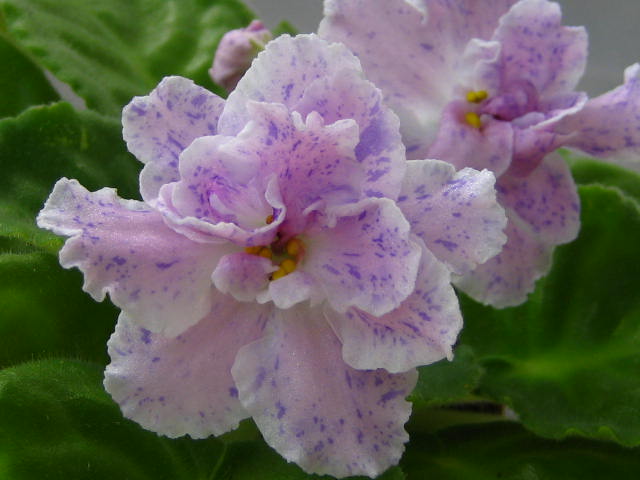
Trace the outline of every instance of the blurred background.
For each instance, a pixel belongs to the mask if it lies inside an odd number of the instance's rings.
[[[583,25],[587,27],[590,40],[590,54],[588,67],[580,87],[593,97],[623,83],[623,68],[640,60],[640,0],[560,0],[565,25]],[[322,15],[322,0],[245,0],[257,13],[268,26],[272,28],[282,20],[288,20],[302,33],[315,32]]]

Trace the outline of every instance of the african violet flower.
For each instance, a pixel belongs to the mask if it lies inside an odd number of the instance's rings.
[[[504,240],[505,214],[495,201],[494,174],[467,169],[457,172],[450,165],[436,161],[406,161],[397,118],[382,102],[382,93],[364,78],[357,60],[343,45],[329,45],[315,36],[281,37],[268,45],[226,101],[180,77],[167,78],[147,97],[136,97],[123,111],[124,136],[130,149],[145,165],[139,180],[144,202],[120,199],[112,188],[90,193],[74,180],[60,179],[37,220],[40,226],[69,237],[59,256],[63,267],[79,267],[85,275],[84,289],[100,301],[107,291],[122,312],[108,348],[112,360],[105,373],[105,386],[126,415],[146,428],[171,437],[187,434],[195,438],[223,434],[251,415],[270,446],[307,471],[342,476],[361,474],[375,476],[398,461],[408,437],[403,427],[411,411],[405,398],[416,384],[416,366],[448,357],[462,323],[447,264],[468,270],[498,252]],[[425,221],[424,211],[431,212],[432,222]]]
[[[592,100],[574,89],[585,68],[588,38],[583,28],[561,26],[560,6],[545,0],[450,0],[327,0],[320,35],[330,40],[344,42],[361,60],[365,73],[384,93],[386,101],[399,116],[408,158],[440,158],[460,167],[488,168],[496,174],[499,203],[505,207],[509,221],[506,232],[509,239],[502,253],[458,280],[457,285],[480,301],[502,307],[521,303],[533,288],[535,280],[548,271],[554,246],[574,240],[579,228],[579,200],[569,169],[553,151],[561,146],[574,147],[594,156],[623,159],[639,155],[640,133],[638,64],[625,71],[625,85]]]
[[[209,73],[214,82],[222,86],[228,91],[232,91],[250,66],[256,56],[273,37],[270,31],[258,20],[253,20],[246,28],[238,29],[227,32],[220,41],[214,57],[213,63]]]

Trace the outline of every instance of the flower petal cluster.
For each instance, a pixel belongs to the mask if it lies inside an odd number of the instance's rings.
[[[271,33],[260,20],[254,20],[245,28],[228,31],[221,39],[215,54],[212,66],[209,73],[214,82],[222,86],[228,91],[232,91],[250,66],[256,56],[273,37]]]
[[[559,4],[544,0],[452,0],[325,0],[325,16],[318,31],[322,37],[343,42],[358,56],[368,77],[384,92],[385,99],[401,119],[401,130],[409,158],[439,158],[459,167],[488,168],[497,176],[498,199],[510,219],[506,232],[509,239],[502,253],[459,279],[457,285],[478,300],[500,307],[520,304],[534,287],[535,280],[548,271],[554,246],[574,240],[579,229],[579,199],[568,168],[554,152],[559,147],[573,147],[593,156],[628,161],[640,153],[640,85],[638,64],[626,69],[624,85],[593,100],[574,90],[584,70],[587,56],[587,36],[584,28],[562,26]]]
[[[361,474],[375,476],[399,460],[408,437],[403,427],[411,411],[406,398],[418,380],[415,367],[449,357],[463,320],[450,281],[451,271],[467,272],[497,253],[504,243],[505,214],[496,201],[493,173],[465,168],[458,172],[448,163],[424,160],[406,161],[397,118],[383,103],[381,91],[363,77],[359,62],[343,45],[330,45],[312,34],[293,38],[285,36],[269,43],[226,101],[181,77],[166,77],[149,96],[135,98],[123,111],[124,137],[130,150],[144,165],[140,178],[141,201],[120,199],[112,188],[89,192],[75,180],[60,179],[38,217],[38,225],[68,237],[59,257],[64,268],[78,267],[85,275],[84,289],[99,301],[108,293],[122,312],[108,346],[111,362],[105,372],[105,386],[127,417],[162,435],[201,438],[230,431],[243,419],[252,416],[268,443],[286,458],[310,472],[343,476]]]

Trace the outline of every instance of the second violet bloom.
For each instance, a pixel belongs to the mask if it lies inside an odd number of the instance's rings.
[[[406,161],[397,118],[382,102],[382,93],[363,77],[359,62],[343,45],[330,45],[312,35],[280,38],[268,44],[226,102],[184,78],[168,77],[148,96],[135,98],[123,113],[124,135],[129,148],[145,166],[139,179],[143,201],[121,200],[112,188],[90,193],[74,180],[60,179],[40,215],[37,224],[69,238],[59,256],[64,268],[79,267],[85,275],[84,289],[99,301],[108,293],[122,312],[108,347],[111,360],[105,375],[105,386],[127,416],[148,429],[172,437],[188,434],[197,439],[234,429],[242,419],[252,416],[270,446],[308,472],[345,476],[362,474],[374,477],[398,461],[408,438],[403,426],[411,412],[406,398],[418,379],[415,367],[449,357],[461,325],[460,310],[450,282],[450,270],[469,271],[501,250],[506,219],[495,198],[493,173],[466,168],[459,172],[439,161]]]

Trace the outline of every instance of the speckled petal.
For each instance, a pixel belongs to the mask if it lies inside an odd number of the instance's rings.
[[[239,301],[247,302],[255,300],[258,294],[266,290],[269,285],[269,274],[277,269],[270,259],[264,258],[260,256],[243,252],[237,252],[222,257],[213,273],[212,278],[214,284],[220,292],[229,294]]]
[[[132,419],[147,429],[172,438],[185,435],[197,438],[218,435],[237,427],[239,421],[249,416],[238,400],[238,393],[231,374],[231,369],[239,348],[261,337],[265,325],[271,313],[270,309],[249,304],[239,304],[229,297],[221,297],[212,311],[196,325],[174,338],[167,338],[136,326],[125,315],[121,315],[114,333],[107,344],[111,362],[106,368],[104,384],[106,389],[120,406],[125,417]]]
[[[343,42],[359,57],[368,78],[382,90],[388,103],[401,119],[403,137],[408,151],[409,158],[424,158],[424,147],[432,143],[435,137],[442,109],[453,98],[461,78],[466,77],[469,70],[474,70],[476,65],[459,61],[464,55],[467,44],[473,37],[488,40],[497,26],[500,16],[506,12],[514,0],[488,0],[481,2],[470,0],[447,2],[436,0],[415,1],[393,0],[325,0],[325,16],[319,27],[319,34],[330,41]]]
[[[625,69],[625,84],[613,90],[589,101],[583,109],[574,115],[566,117],[556,126],[555,131],[568,137],[565,145],[577,148],[589,154],[621,163],[636,170],[640,170],[640,87],[640,64],[635,64]]]
[[[253,417],[268,444],[288,460],[295,462],[307,472],[337,476],[366,475],[374,477],[399,461],[408,437],[402,426],[410,416],[411,405],[405,399],[415,385],[418,373],[414,370],[401,374],[390,374],[383,369],[370,371],[354,370],[342,361],[340,342],[323,318],[321,309],[313,309],[300,306],[281,312],[274,324],[274,330],[264,338],[240,349],[232,371],[242,404]]]
[[[178,180],[178,156],[196,137],[217,134],[217,121],[224,105],[224,100],[205,89],[194,84],[191,80],[180,77],[166,77],[148,96],[136,97],[124,108],[122,117],[123,135],[129,150],[142,162],[146,164],[141,174],[140,182],[142,198],[146,201],[150,201],[157,197],[160,186]]]
[[[534,290],[536,280],[546,274],[551,266],[553,247],[541,241],[526,222],[518,218],[517,214],[508,208],[507,215],[509,221],[505,232],[508,239],[501,253],[481,265],[472,272],[453,282],[456,286],[479,302],[499,308],[519,305],[527,300],[527,295]]]
[[[487,170],[479,171],[468,168],[456,172],[453,166],[445,162],[434,160],[415,160],[409,162],[402,193],[397,204],[411,224],[412,233],[419,236],[433,253],[453,271],[458,274],[465,274],[498,253],[506,241],[503,231],[506,225],[504,210],[496,200],[495,179],[493,173]]]
[[[350,307],[357,307],[373,315],[382,315],[394,309],[413,291],[419,263],[421,248],[410,238],[409,225],[396,205],[389,199],[367,199],[358,203],[336,207],[327,211],[327,216],[319,219],[314,229],[307,232],[306,255],[300,269],[313,276],[331,306],[339,312],[344,312]]]
[[[195,243],[167,227],[159,214],[141,202],[121,200],[113,189],[105,188],[96,192],[89,192],[76,181],[62,178],[55,186],[38,218],[38,225],[57,234],[70,237],[60,252],[60,262],[64,268],[78,267],[85,275],[83,289],[100,302],[108,291],[114,304],[123,309],[131,319],[144,328],[170,336],[177,335],[201,319],[211,308],[212,285],[210,277],[219,259],[225,252],[224,247]]]
[[[294,38],[284,35],[270,42],[254,61],[251,67],[240,81],[227,100],[225,110],[220,119],[219,132],[228,135],[234,135],[241,131],[251,118],[247,106],[250,100],[283,104],[291,111],[296,111],[295,106],[303,97],[308,86],[319,79],[333,76],[334,73],[344,69],[360,71],[361,67],[355,56],[343,45],[335,44],[331,45],[314,35],[300,35]]]
[[[514,131],[511,123],[483,117],[483,124],[481,128],[476,128],[465,121],[465,114],[473,110],[467,102],[451,102],[443,112],[438,134],[433,144],[429,147],[427,157],[446,161],[459,169],[470,167],[478,170],[489,169],[498,177],[508,169],[512,160]]]
[[[493,38],[502,44],[501,57],[497,65],[500,70],[504,90],[511,84],[529,84],[534,86],[539,97],[548,99],[558,94],[573,91],[583,73],[586,65],[588,39],[584,27],[562,27],[560,6],[556,3],[545,0],[520,0],[502,18]]]
[[[578,192],[570,171],[563,159],[557,154],[551,154],[545,158],[542,164],[527,177],[521,178],[506,175],[499,180],[497,187],[499,193],[498,197],[501,205],[516,212],[520,218],[529,224],[536,235],[546,243],[556,245],[569,242],[575,239],[578,233],[580,225],[580,212]]]
[[[383,316],[377,317],[365,313],[358,309],[351,309],[341,315],[327,308],[325,313],[330,323],[342,341],[342,355],[345,362],[355,369],[364,370],[383,368],[392,373],[404,372],[421,365],[429,364],[445,358],[452,359],[452,347],[463,324],[457,297],[450,283],[450,273],[446,266],[439,262],[427,249],[423,247],[420,269],[418,273],[415,290],[398,308]]]

